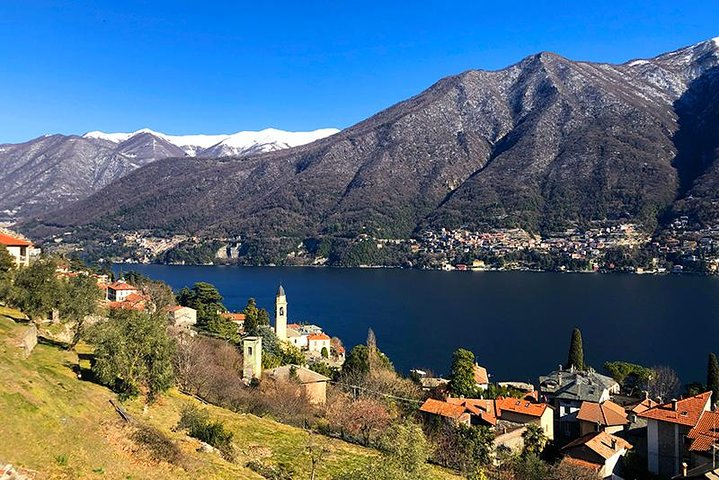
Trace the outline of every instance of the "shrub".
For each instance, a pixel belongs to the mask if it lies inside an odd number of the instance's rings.
[[[227,431],[223,422],[218,420],[211,420],[209,414],[206,410],[201,410],[193,405],[189,405],[184,407],[181,413],[181,417],[176,428],[187,431],[190,436],[206,443],[218,449],[226,460],[234,460],[233,432]]]
[[[276,465],[268,465],[258,460],[254,460],[247,463],[246,466],[266,479],[271,480],[291,480],[295,478],[295,471],[291,465],[283,462]]]
[[[155,428],[147,425],[140,425],[132,435],[131,438],[135,443],[147,449],[154,460],[159,461],[163,460],[176,465],[180,463],[183,458],[182,452],[176,444],[162,432]]]

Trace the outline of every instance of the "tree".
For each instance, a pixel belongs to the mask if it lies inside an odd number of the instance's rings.
[[[651,369],[638,365],[626,362],[618,361],[613,362],[606,362],[604,365],[605,370],[621,385],[624,390],[631,391],[640,388],[644,389],[652,373]]]
[[[124,275],[125,280],[129,283],[140,289],[146,295],[150,298],[153,305],[159,311],[163,311],[176,304],[176,298],[170,286],[162,281],[152,279],[137,272],[131,271]]]
[[[651,398],[660,399],[661,402],[666,402],[678,395],[681,387],[681,382],[676,372],[669,367],[663,366],[656,366],[651,368],[652,372],[647,386],[647,390]]]
[[[73,332],[73,337],[68,348],[73,349],[84,335],[87,318],[98,313],[100,306],[99,302],[103,296],[95,278],[88,275],[81,274],[70,278],[63,284],[62,293],[59,306],[59,310],[62,321],[70,324]]]
[[[343,366],[343,372],[347,375],[352,375],[363,376],[369,374],[371,369],[370,364],[370,349],[365,345],[356,345],[349,353]],[[383,370],[394,371],[392,364],[388,357],[377,349],[374,355],[376,359],[375,365],[377,366],[376,370],[382,369]]]
[[[576,369],[581,371],[585,369],[584,357],[582,339],[581,331],[577,328],[575,328],[572,333],[567,363],[566,368],[574,367]]]
[[[219,316],[217,312],[223,312],[227,310],[222,303],[223,298],[215,286],[205,282],[197,282],[191,289],[183,288],[177,296],[177,300],[180,305],[190,307],[197,310],[197,316],[198,324],[204,327],[208,325],[212,319],[216,321]]]
[[[58,292],[62,290],[62,285],[56,275],[57,261],[49,258],[40,258],[27,267],[18,270],[8,296],[9,303],[17,307],[34,320],[44,320],[59,304]]]
[[[329,357],[329,353],[326,347],[323,347],[321,350],[321,355],[323,358],[327,358]]]
[[[223,317],[220,315],[211,315],[206,325],[206,330],[234,343],[239,343],[240,337],[237,324],[228,319]]]
[[[488,427],[478,426],[468,426],[461,424],[456,425],[444,423],[433,433],[432,438],[434,446],[434,460],[443,466],[457,470],[470,478],[477,478],[484,467],[490,463],[493,449],[494,434]]]
[[[148,402],[153,402],[158,395],[172,386],[174,379],[172,362],[174,351],[174,344],[167,334],[165,317],[127,309],[111,310],[108,320],[97,325],[90,339],[95,347],[95,362],[92,368],[98,379],[118,392],[121,398],[130,398],[139,394],[141,389],[146,389]]]
[[[392,417],[386,405],[376,398],[364,397],[357,400],[352,400],[344,393],[331,398],[327,408],[327,420],[333,429],[340,432],[343,439],[358,441],[367,446],[374,442],[379,436],[391,423]]]
[[[526,429],[522,436],[524,443],[523,454],[531,454],[538,455],[543,451],[548,439],[545,435],[543,430],[539,425],[533,424],[528,424]]]
[[[15,268],[15,262],[14,257],[10,254],[5,245],[0,245],[0,277],[8,273]]]
[[[707,378],[707,389],[712,391],[712,402],[719,402],[719,362],[715,353],[711,352],[709,355],[708,361]]]
[[[471,397],[475,395],[477,389],[474,376],[475,356],[471,351],[460,348],[453,353],[449,386],[450,391],[457,396]]]
[[[252,335],[256,335],[257,329],[259,325],[259,312],[254,298],[249,298],[245,308],[244,308],[243,312],[245,316],[244,325],[244,330],[247,334]]]
[[[0,245],[0,300],[5,299],[8,295],[9,290],[10,290],[12,275],[15,268],[15,260],[4,245]]]
[[[344,473],[333,478],[341,480],[423,480],[431,476],[426,462],[429,454],[429,446],[420,426],[410,422],[392,424],[382,437],[380,443],[382,454],[380,458],[371,462],[364,468]]]

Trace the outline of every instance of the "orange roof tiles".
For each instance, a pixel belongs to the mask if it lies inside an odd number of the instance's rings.
[[[631,411],[636,414],[640,414],[652,408],[656,407],[659,403],[649,399],[644,399],[633,407]]]
[[[141,311],[145,309],[147,300],[147,298],[142,295],[135,293],[130,293],[124,301],[113,301],[107,303],[108,308],[115,309],[124,309],[137,310]]]
[[[629,423],[626,412],[623,407],[611,401],[606,401],[601,404],[593,402],[585,401],[581,404],[580,410],[577,415],[577,419],[605,426],[614,426],[625,425]]]
[[[706,392],[701,394],[674,402],[665,403],[640,413],[639,417],[660,421],[679,424],[693,427],[697,424],[703,412],[707,409],[711,396],[711,392]],[[676,403],[676,408],[673,404]]]
[[[502,411],[507,411],[535,417],[541,417],[549,406],[545,403],[535,403],[525,400],[513,398],[504,398],[500,397],[495,402],[498,417],[502,417]]]
[[[491,425],[496,425],[497,421],[497,416],[493,400],[460,398],[449,397],[447,399],[447,403],[464,407],[468,411],[475,416],[479,416],[482,420]]]
[[[118,281],[108,285],[109,290],[110,289],[115,290],[117,291],[122,290],[137,290],[137,288],[125,282],[121,281]]]
[[[633,448],[630,443],[623,439],[602,431],[598,432],[593,432],[583,436],[567,444],[562,450],[567,456],[571,457],[573,449],[580,447],[586,447],[605,459],[609,459],[623,449],[629,449]]]
[[[691,429],[687,437],[693,440],[690,447],[690,451],[706,452],[710,451],[713,445],[719,445],[719,412],[713,411],[705,411],[702,415],[695,427]]]
[[[420,411],[453,419],[458,420],[461,416],[465,414],[466,410],[463,406],[453,404],[430,398],[426,400],[420,408]]]
[[[474,366],[474,377],[475,383],[481,385],[489,383],[489,378],[487,370],[483,367],[476,364]]]
[[[23,239],[19,238],[0,232],[0,244],[7,246],[31,246],[31,242]]]
[[[317,341],[324,340],[330,340],[329,336],[323,333],[318,333],[316,334],[312,334],[308,336],[308,340],[312,341],[313,340]]]
[[[238,322],[242,321],[243,323],[245,319],[245,314],[243,313],[237,313],[228,312],[220,314],[221,317],[232,321]]]

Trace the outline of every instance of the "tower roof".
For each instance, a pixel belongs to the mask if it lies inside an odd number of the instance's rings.
[[[280,284],[277,292],[277,296],[285,296],[285,292],[283,286],[281,285]]]

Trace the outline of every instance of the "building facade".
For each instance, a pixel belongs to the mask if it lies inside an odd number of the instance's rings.
[[[0,245],[4,245],[7,250],[14,259],[16,267],[21,267],[29,265],[30,250],[32,246],[31,242],[5,233],[0,232]]]

